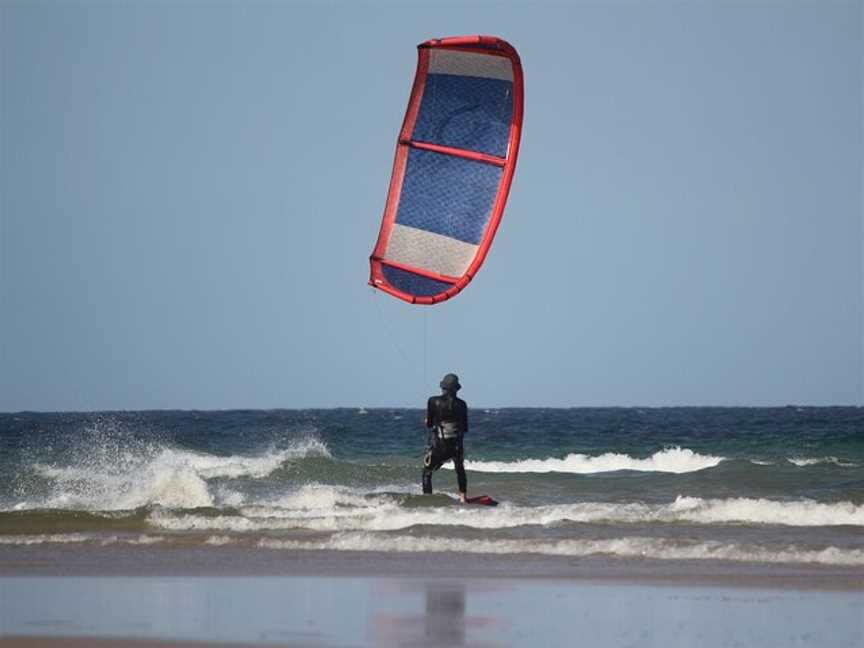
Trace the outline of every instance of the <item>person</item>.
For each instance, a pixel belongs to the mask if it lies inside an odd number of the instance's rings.
[[[430,429],[430,443],[425,457],[422,475],[423,494],[432,494],[432,474],[447,461],[453,459],[459,488],[459,498],[462,503],[466,502],[467,481],[464,466],[464,455],[463,438],[468,429],[467,404],[456,395],[461,387],[457,374],[447,373],[440,383],[443,395],[430,397],[427,403],[426,427]]]

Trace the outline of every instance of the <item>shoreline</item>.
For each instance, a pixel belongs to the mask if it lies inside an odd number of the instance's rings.
[[[201,547],[126,545],[26,546],[0,546],[0,577],[257,577],[445,579],[449,578],[620,584],[782,589],[799,591],[864,592],[864,567],[812,565],[762,564],[715,560],[672,560],[621,558],[598,556],[580,558],[518,554],[461,554],[453,552],[399,553],[317,550],[291,550],[250,547]]]

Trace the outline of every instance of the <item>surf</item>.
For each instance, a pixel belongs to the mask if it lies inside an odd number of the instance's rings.
[[[450,539],[443,545],[441,539],[428,536],[396,536],[373,533],[340,533],[324,541],[260,539],[258,547],[276,550],[316,550],[407,553],[440,553],[445,546],[447,552],[495,555],[515,555],[526,554],[568,557],[606,556],[631,559],[723,561],[781,564],[816,564],[840,566],[864,566],[864,549],[842,549],[831,546],[819,549],[798,547],[794,545],[767,547],[742,543],[700,542],[678,541],[647,537],[634,537],[603,539],[569,539],[554,541],[491,539],[466,540],[462,539]]]
[[[175,531],[213,531],[258,532],[296,530],[324,532],[349,531],[398,531],[418,527],[441,528],[457,526],[476,529],[515,529],[521,527],[551,527],[563,524],[690,525],[762,525],[798,527],[839,526],[864,527],[864,506],[847,501],[826,503],[809,500],[782,501],[759,498],[724,498],[708,499],[680,495],[670,502],[658,504],[639,502],[582,502],[536,506],[525,506],[504,502],[496,508],[481,509],[455,506],[455,499],[439,495],[438,506],[411,507],[410,503],[418,496],[407,493],[361,493],[350,488],[316,485],[301,487],[297,492],[266,503],[238,508],[234,514],[201,514],[160,509],[152,512],[147,520],[154,528]]]
[[[671,447],[657,452],[646,458],[635,458],[629,455],[610,452],[596,456],[572,453],[562,458],[552,457],[541,459],[524,459],[510,462],[498,461],[465,461],[466,469],[476,472],[509,473],[547,473],[551,472],[581,474],[590,474],[619,471],[659,472],[680,474],[704,470],[719,465],[726,458],[721,456],[703,455],[687,448]]]
[[[218,455],[158,444],[126,447],[108,447],[82,458],[73,456],[68,464],[37,462],[26,466],[27,480],[19,490],[25,497],[2,508],[8,510],[59,509],[85,511],[121,511],[153,506],[181,509],[234,506],[244,503],[246,494],[230,486],[232,480],[261,480],[302,459],[318,457],[327,459],[332,456],[326,444],[316,438],[301,438],[280,449],[273,448],[257,455]]]

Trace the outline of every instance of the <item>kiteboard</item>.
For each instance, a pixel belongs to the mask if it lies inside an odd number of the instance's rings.
[[[504,40],[491,36],[465,36],[429,40],[419,45],[417,70],[405,118],[399,135],[389,190],[377,243],[370,258],[371,269],[369,282],[373,287],[412,304],[433,305],[455,296],[473,279],[485,259],[502,217],[515,170],[523,117],[523,74],[517,51]]]
[[[468,504],[488,506],[497,506],[498,502],[487,495],[476,496],[467,498],[465,503]]]

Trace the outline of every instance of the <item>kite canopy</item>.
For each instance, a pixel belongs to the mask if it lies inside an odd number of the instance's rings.
[[[516,164],[523,110],[523,76],[517,51],[504,40],[490,36],[466,36],[431,40],[419,45],[417,70],[406,115],[399,136],[389,191],[377,244],[371,257],[370,285],[413,304],[435,304],[456,295],[469,283],[486,257],[503,213]]]

